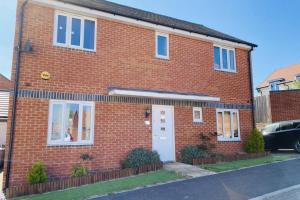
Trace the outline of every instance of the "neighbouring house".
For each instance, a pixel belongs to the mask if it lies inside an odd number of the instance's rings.
[[[8,115],[9,98],[9,94],[11,89],[11,81],[7,78],[4,75],[0,74],[0,148],[2,148],[5,146],[6,140],[7,121]]]
[[[285,67],[276,70],[270,75],[256,88],[258,93],[261,95],[268,95],[270,91],[279,91],[283,90],[300,89],[300,83],[299,86],[294,84],[296,83],[295,82],[300,80],[300,64],[296,64]]]
[[[20,75],[18,80],[13,76],[13,81],[18,81],[19,87],[17,91],[16,115],[10,119],[16,121],[12,130],[13,141],[7,140],[7,145],[13,142],[12,149],[6,148],[8,158],[13,161],[6,163],[4,171],[5,188],[25,183],[27,170],[37,161],[43,161],[46,165],[50,177],[69,176],[73,165],[82,163],[90,170],[100,170],[120,168],[120,163],[132,149],[139,147],[156,150],[164,162],[179,160],[180,150],[187,145],[200,143],[200,132],[218,132],[213,140],[216,145],[216,151],[225,154],[240,152],[254,124],[251,70],[251,52],[256,45],[197,24],[105,1],[101,0],[88,1],[84,0],[32,0],[23,6],[24,1],[18,0],[16,42],[20,30],[23,36],[22,40],[21,56],[16,55],[14,59],[13,74]],[[83,153],[91,155],[92,159],[83,163],[80,157]],[[15,108],[11,102],[10,109]]]
[[[297,108],[298,108],[300,102],[298,102],[300,85],[300,64],[296,64],[285,67],[276,70],[270,75],[256,88],[259,96],[255,97],[255,116],[257,127],[263,128],[267,124],[274,122],[283,121],[289,120],[300,119],[300,115]]]

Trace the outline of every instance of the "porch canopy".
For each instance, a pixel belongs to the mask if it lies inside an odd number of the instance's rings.
[[[109,95],[116,96],[125,96],[140,97],[153,98],[162,99],[183,100],[197,101],[214,102],[218,102],[220,101],[220,97],[214,97],[203,94],[186,93],[182,93],[163,91],[151,90],[135,89],[119,88],[113,87],[109,87],[111,88],[108,88]]]

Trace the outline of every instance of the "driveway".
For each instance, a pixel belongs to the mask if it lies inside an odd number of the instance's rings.
[[[197,200],[201,199],[208,200],[206,199],[215,200],[240,200],[252,198],[268,193],[295,185],[300,184],[300,159],[293,160],[256,167],[213,175],[197,178],[171,183],[163,185],[136,190],[122,193],[110,195],[94,199],[101,200],[179,200]]]

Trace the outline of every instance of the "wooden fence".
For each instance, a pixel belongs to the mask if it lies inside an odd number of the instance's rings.
[[[43,193],[58,190],[62,190],[68,188],[82,186],[80,185],[92,184],[98,182],[126,177],[138,174],[153,171],[161,170],[163,166],[162,162],[157,164],[149,165],[136,168],[125,169],[115,170],[103,172],[97,172],[94,174],[89,175],[80,177],[70,177],[44,183],[36,184],[33,185],[27,184],[22,185],[8,188],[5,192],[7,198],[12,198],[20,196]]]
[[[272,121],[271,111],[270,96],[268,95],[262,95],[264,96],[259,96],[255,97],[255,101],[254,99],[255,105],[255,122],[258,123],[271,123]]]
[[[270,152],[262,152],[262,153],[240,154],[226,155],[219,157],[206,158],[200,159],[194,159],[193,161],[193,165],[211,164],[213,164],[223,162],[229,162],[239,160],[243,160],[257,158],[264,157],[270,155]]]

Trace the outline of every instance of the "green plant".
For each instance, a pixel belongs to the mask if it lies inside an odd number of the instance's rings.
[[[32,167],[29,171],[27,175],[28,182],[31,184],[43,183],[47,181],[48,180],[48,176],[46,172],[46,168],[43,162],[35,162]]]
[[[150,151],[146,149],[142,148],[139,148],[132,150],[128,155],[125,161],[123,161],[122,166],[124,168],[135,168],[140,167],[145,165],[154,164],[160,163],[161,161],[158,153],[154,151]]]
[[[75,177],[77,177],[84,176],[88,174],[88,170],[87,168],[82,166],[74,165],[72,169],[72,175],[70,176]]]
[[[245,150],[248,153],[253,153],[264,152],[264,141],[262,133],[257,129],[256,128],[252,130],[250,135],[246,143]]]
[[[183,163],[192,164],[193,164],[193,159],[197,159],[207,157],[207,155],[208,155],[206,151],[202,149],[195,145],[187,145],[189,146],[185,146],[181,151],[181,159]]]
[[[93,159],[89,154],[85,153],[81,154],[80,158],[84,161],[92,160]]]
[[[200,145],[197,147],[211,153],[216,146],[216,145],[211,142],[213,136],[214,137],[218,134],[216,133],[208,132],[210,133],[200,133]]]

